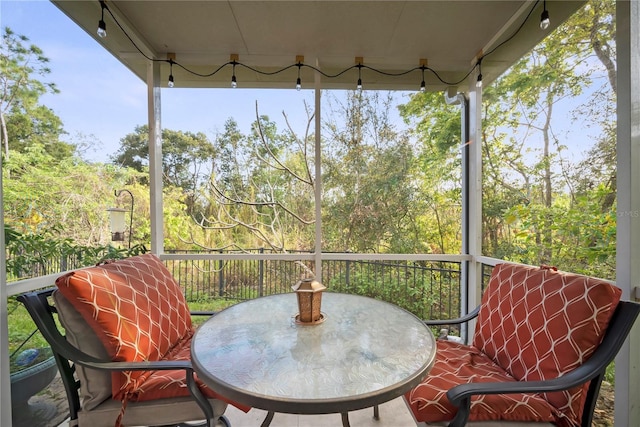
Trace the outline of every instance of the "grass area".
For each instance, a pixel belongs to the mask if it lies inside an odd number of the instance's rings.
[[[190,311],[195,312],[218,312],[239,302],[239,300],[216,298],[202,298],[195,301],[187,301]],[[208,316],[204,315],[200,316],[193,316],[192,321],[194,325],[198,326],[203,323],[208,319]]]
[[[13,297],[8,298],[8,304],[9,346],[9,355],[16,354],[26,349],[48,347],[47,342],[38,331],[33,321],[24,306]]]
[[[613,385],[615,385],[615,361],[614,361],[606,368],[604,380],[608,382]]]
[[[216,312],[222,310],[239,302],[240,300],[217,298],[204,298],[194,301],[187,301],[188,306],[191,311],[212,311]]]

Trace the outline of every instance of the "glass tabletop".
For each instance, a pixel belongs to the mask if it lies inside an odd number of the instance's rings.
[[[414,315],[392,304],[361,296],[325,292],[322,297],[322,311],[325,321],[317,324],[299,324],[295,319],[297,312],[297,298],[295,293],[270,296],[243,302],[222,311],[198,328],[192,343],[192,360],[197,373],[210,387],[231,399],[265,410],[305,414],[315,414],[350,411],[376,405],[400,396],[420,382],[427,374],[435,359],[435,340],[429,328]]]

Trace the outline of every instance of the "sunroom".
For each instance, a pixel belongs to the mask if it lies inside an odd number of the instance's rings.
[[[473,142],[481,139],[482,86],[491,83],[551,31],[584,5],[584,1],[516,1],[364,1],[348,2],[214,1],[210,2],[172,1],[54,1],[55,5],[147,84],[150,166],[151,231],[150,250],[169,265],[221,262],[299,262],[310,267],[322,279],[329,266],[361,261],[398,261],[416,263],[452,263],[460,286],[460,315],[478,305],[487,268],[499,262],[482,248],[482,146]],[[459,253],[446,254],[402,253],[340,253],[323,247],[322,183],[318,180],[314,188],[315,245],[311,253],[203,254],[171,254],[164,250],[163,190],[161,139],[162,107],[161,88],[230,88],[232,82],[241,87],[293,90],[297,84],[314,91],[313,122],[315,147],[312,176],[322,177],[322,95],[326,89],[352,89],[358,84],[366,90],[422,90],[441,93],[449,104],[459,106],[462,122],[460,137],[462,164],[461,225],[462,243]],[[637,147],[640,142],[640,89],[639,84],[640,6],[631,0],[617,3],[618,98],[617,103],[617,204],[619,212],[640,212]],[[640,425],[640,411],[631,396],[640,394],[638,336],[634,331],[616,360],[616,425]],[[616,283],[623,289],[623,299],[635,299],[640,272],[636,266],[640,250],[635,238],[640,232],[633,215],[619,215],[617,221]],[[7,297],[51,285],[52,276],[7,284],[4,276],[0,287],[2,355],[8,354]],[[9,375],[2,375],[0,424],[11,426]],[[541,31],[540,17],[547,9],[551,26]],[[106,38],[96,34],[99,20],[106,22]],[[2,357],[2,373],[9,372],[7,359]]]

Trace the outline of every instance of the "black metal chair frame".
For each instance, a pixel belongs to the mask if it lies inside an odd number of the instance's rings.
[[[561,377],[540,381],[497,382],[475,383],[462,384],[452,388],[447,393],[447,399],[459,409],[448,427],[463,427],[468,421],[472,396],[487,394],[535,393],[563,391],[589,382],[589,386],[582,415],[582,427],[591,427],[593,415],[602,382],[607,367],[615,358],[626,339],[640,311],[640,304],[627,301],[620,301],[617,306],[600,345],[586,362]],[[469,321],[477,317],[480,309],[478,306],[474,311],[463,317],[457,319],[424,321],[428,326],[449,325],[458,325]]]
[[[75,363],[94,369],[113,371],[125,371],[140,370],[147,371],[170,370],[184,370],[189,390],[193,398],[202,410],[208,427],[213,427],[219,422],[230,427],[230,422],[224,415],[214,420],[213,410],[207,399],[200,391],[195,381],[194,372],[190,361],[114,362],[110,360],[104,360],[88,355],[69,343],[58,327],[55,317],[58,309],[48,300],[55,288],[46,289],[22,294],[16,298],[25,306],[41,333],[52,349],[57,366],[65,389],[69,407],[71,426],[78,418],[78,413],[81,409],[79,394],[80,384],[75,375]],[[202,312],[195,312],[191,315],[211,315],[216,313]]]

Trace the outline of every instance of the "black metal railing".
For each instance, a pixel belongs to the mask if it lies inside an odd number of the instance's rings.
[[[423,319],[437,319],[457,317],[460,313],[461,265],[457,262],[431,261],[374,261],[352,260],[323,260],[322,281],[329,292],[341,292],[362,295],[386,301],[401,306]],[[290,292],[299,279],[306,276],[306,269],[301,261],[277,260],[236,259],[230,260],[196,259],[171,260],[164,261],[168,268],[183,288],[185,296],[189,301],[214,298],[223,298],[237,300],[246,300],[262,296]],[[252,253],[265,253],[261,248]],[[175,255],[188,252],[170,252]]]
[[[386,301],[400,306],[424,319],[456,318],[460,313],[461,287],[461,266],[460,262],[428,261],[324,260],[322,264],[322,279],[329,292],[340,292],[358,294]],[[182,287],[187,301],[196,301],[217,298],[241,301],[268,295],[291,292],[294,285],[312,269],[313,263],[307,261],[242,259],[221,260],[211,259],[188,259],[165,260],[165,264]],[[28,278],[59,272],[94,264],[94,260],[89,256],[59,255],[54,257],[37,256],[30,260]],[[216,254],[239,253],[231,251],[166,251],[172,255]],[[272,253],[268,250],[261,248],[242,252],[257,254]],[[15,275],[9,279],[27,278]]]

